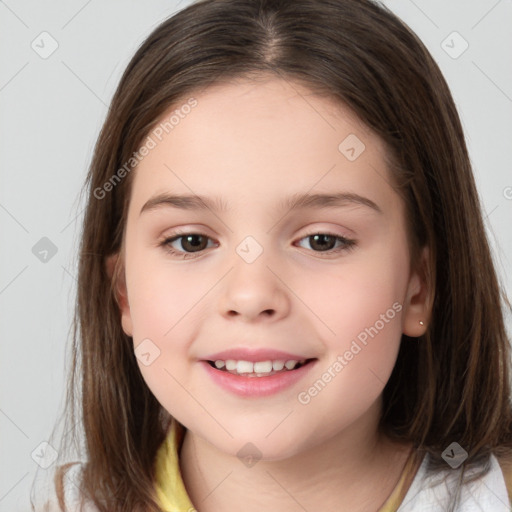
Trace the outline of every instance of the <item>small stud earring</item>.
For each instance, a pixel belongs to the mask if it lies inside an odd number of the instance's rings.
[[[422,327],[424,324],[425,323],[421,320],[420,319],[419,323]]]

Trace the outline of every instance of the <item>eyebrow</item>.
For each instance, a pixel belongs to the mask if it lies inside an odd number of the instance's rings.
[[[293,194],[280,203],[279,207],[284,210],[291,211],[310,208],[330,208],[343,207],[355,204],[368,207],[381,214],[382,212],[381,208],[373,201],[356,193],[344,192],[329,194]],[[169,207],[186,210],[209,210],[217,212],[227,212],[229,209],[227,205],[221,198],[217,197],[209,198],[204,196],[194,195],[174,195],[163,193],[151,197],[142,207],[139,215],[145,212],[157,209],[163,207]]]

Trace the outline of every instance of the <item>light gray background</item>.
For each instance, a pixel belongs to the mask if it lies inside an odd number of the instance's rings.
[[[1,347],[0,380],[0,511],[28,510],[29,490],[38,467],[31,454],[49,437],[62,405],[76,282],[76,254],[83,205],[78,202],[78,196],[108,104],[119,79],[132,54],[152,29],[172,13],[188,5],[189,1],[82,0],[45,2],[8,0],[0,2],[0,226],[1,230],[0,275]],[[502,282],[509,296],[512,289],[512,152],[512,2],[508,0],[391,0],[384,2],[420,36],[440,66],[450,86],[461,115],[478,185],[486,214],[486,222]],[[49,238],[58,251],[44,263],[31,250],[42,237]],[[32,42],[40,52],[51,49],[49,36],[39,36],[46,30],[58,44],[56,52],[44,59],[32,48]],[[452,56],[463,48],[463,41],[451,35],[456,30],[470,46],[457,59]]]

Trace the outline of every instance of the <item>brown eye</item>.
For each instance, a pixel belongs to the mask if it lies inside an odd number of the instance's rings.
[[[308,236],[310,245],[313,250],[317,250],[322,251],[330,250],[334,248],[336,244],[337,238],[333,236],[325,234],[319,234],[315,235]]]
[[[192,234],[188,235],[182,237],[181,236],[182,240],[181,244],[183,249],[188,252],[194,252],[202,250],[206,248],[208,242],[207,238],[202,235]]]
[[[338,252],[352,248],[355,244],[355,240],[350,240],[344,237],[327,233],[315,233],[302,238],[298,244],[303,247],[305,246],[300,242],[307,241],[311,249],[315,252],[329,252],[333,253]]]
[[[199,234],[190,233],[190,234],[181,235],[165,239],[162,245],[166,245],[170,251],[181,253],[194,253],[202,251],[208,247],[209,237]]]

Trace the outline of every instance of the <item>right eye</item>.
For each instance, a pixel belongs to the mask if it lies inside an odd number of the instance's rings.
[[[168,252],[179,257],[185,258],[190,257],[189,255],[201,252],[210,247],[215,246],[215,244],[208,246],[209,241],[213,241],[208,236],[198,233],[186,233],[166,238],[159,244]]]

